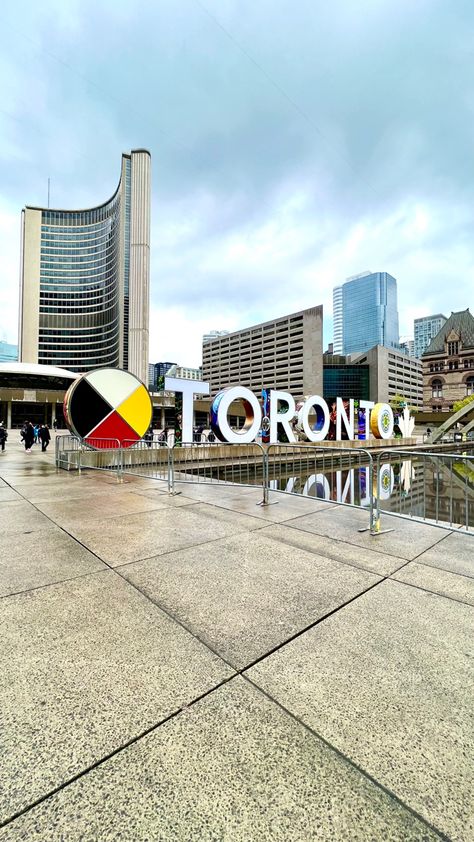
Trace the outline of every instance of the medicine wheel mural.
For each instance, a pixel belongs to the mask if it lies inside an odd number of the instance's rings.
[[[152,403],[147,389],[140,380],[128,372],[118,369],[97,369],[80,377],[69,387],[64,400],[64,417],[71,433],[81,438],[92,447],[98,449],[115,446],[112,442],[103,440],[118,440],[123,447],[131,446],[142,438],[150,425],[152,417]]]

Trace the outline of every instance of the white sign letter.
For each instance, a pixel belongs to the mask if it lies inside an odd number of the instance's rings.
[[[165,391],[181,392],[183,396],[182,407],[182,439],[183,443],[193,443],[193,402],[194,394],[202,394],[209,395],[209,383],[196,380],[185,379],[169,377],[165,377]]]

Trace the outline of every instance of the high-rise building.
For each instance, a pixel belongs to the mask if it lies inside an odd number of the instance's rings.
[[[207,334],[203,335],[202,340],[203,344],[207,343],[207,342],[211,341],[220,336],[224,336],[229,334],[229,330],[212,330]]]
[[[333,352],[336,355],[341,355],[343,351],[343,285],[333,288]]]
[[[84,210],[58,210],[26,206],[22,212],[21,278],[20,305],[20,361],[25,362],[55,365],[78,373],[105,366],[125,368],[147,383],[148,377],[149,301],[150,231],[150,153],[140,148],[122,156],[121,178],[113,196],[102,205]]]
[[[170,368],[177,365],[175,362],[159,362],[154,364],[149,364],[149,389],[160,391],[164,390],[164,378]]]
[[[447,319],[443,314],[437,314],[435,315],[414,319],[414,333],[415,355],[417,358],[421,358],[424,352],[430,344],[432,340],[446,323]]]
[[[411,357],[415,357],[415,345],[414,340],[408,337],[400,338],[400,348],[406,355]]]
[[[313,394],[322,394],[323,382],[322,347],[322,327],[323,309],[321,305],[219,337],[203,345],[203,380],[210,383],[210,394],[214,395],[223,388],[239,385],[247,387],[260,397],[262,388],[288,391],[297,399]]]
[[[342,333],[344,354],[361,353],[377,345],[399,350],[399,335],[396,279],[386,272],[366,273],[349,278],[342,286]]]

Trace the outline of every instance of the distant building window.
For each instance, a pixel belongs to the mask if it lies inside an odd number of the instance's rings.
[[[442,398],[443,395],[442,390],[442,381],[438,379],[436,379],[432,381],[432,398]]]
[[[448,342],[448,355],[453,356],[458,354],[459,342],[457,341],[450,341],[452,342]]]
[[[469,396],[474,395],[474,376],[471,376],[467,379],[466,384],[466,395]]]

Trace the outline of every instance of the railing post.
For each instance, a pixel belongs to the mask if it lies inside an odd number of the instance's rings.
[[[271,445],[265,447],[261,444],[258,444],[262,452],[262,483],[263,499],[256,504],[259,506],[265,506],[277,504],[279,501],[270,501],[269,496],[269,456],[268,456]]]
[[[123,474],[121,468],[123,460],[123,444],[120,440],[116,439],[117,445],[116,455],[117,463],[116,467],[117,469],[117,483],[123,482]]]
[[[167,445],[168,453],[168,493],[174,496],[180,494],[181,492],[175,490],[174,469],[174,450],[175,444],[171,448]]]
[[[81,472],[81,457],[82,453],[83,441],[82,439],[79,439],[78,456],[78,473],[80,476]]]

